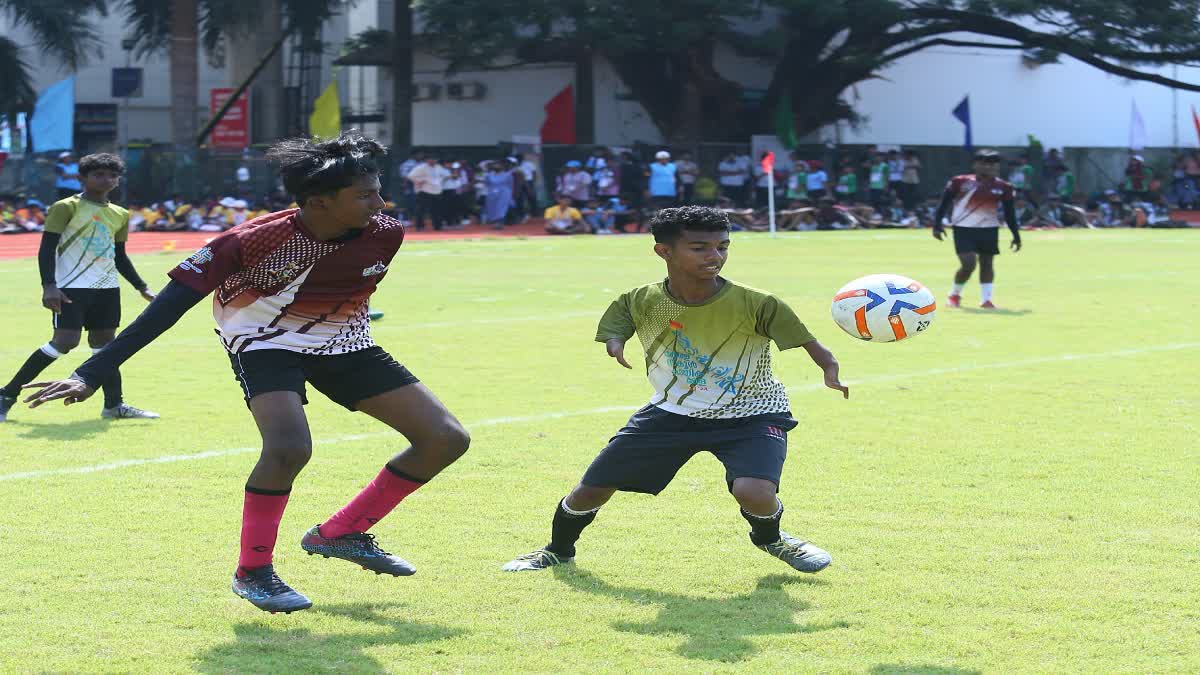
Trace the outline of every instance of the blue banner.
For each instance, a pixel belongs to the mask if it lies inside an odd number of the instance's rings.
[[[972,127],[971,120],[969,98],[968,94],[952,111],[953,116],[961,122],[965,127],[965,132],[964,147],[970,152],[973,148]]]
[[[40,152],[59,150],[73,150],[73,142],[75,103],[75,78],[71,76],[52,85],[43,91],[35,104],[34,113],[29,122],[33,151]]]

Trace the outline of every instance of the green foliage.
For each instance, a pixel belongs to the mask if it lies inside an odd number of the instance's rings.
[[[699,124],[679,117],[685,110],[717,119],[711,127],[736,138],[773,128],[770,112],[782,91],[791,91],[797,128],[804,133],[838,119],[855,120],[854,110],[840,99],[847,87],[876,76],[893,60],[935,46],[1025,50],[1033,62],[1050,62],[1064,54],[1116,75],[1199,91],[1200,86],[1139,71],[1129,64],[1200,62],[1200,0],[836,0],[688,0],[681,2],[553,0],[424,0],[418,7],[436,50],[456,68],[516,61],[572,61],[580,52],[601,55],[612,63],[664,133],[671,136],[675,124]],[[765,105],[749,118],[741,110],[733,127],[719,97],[738,99],[742,84],[724,79],[711,61],[718,44],[762,61],[774,69]],[[708,99],[707,107],[679,105],[692,89]]]
[[[210,54],[220,49],[226,33],[233,29],[255,27],[260,17],[260,3],[244,0],[197,0],[200,41]],[[131,28],[127,36],[134,41],[136,53],[141,57],[161,51],[167,47],[170,37],[170,3],[163,0],[115,0],[121,3]],[[280,3],[285,19],[285,30],[307,38],[319,37],[322,24],[337,13],[347,4],[341,0],[267,0]]]
[[[0,15],[6,15],[12,20],[15,30],[12,36],[0,36],[0,108],[7,111],[30,110],[36,98],[26,56],[12,37],[21,34],[29,35],[39,51],[59,60],[69,69],[74,69],[86,61],[89,55],[99,50],[100,45],[91,16],[93,12],[103,15],[107,13],[108,7],[106,0],[0,0]]]

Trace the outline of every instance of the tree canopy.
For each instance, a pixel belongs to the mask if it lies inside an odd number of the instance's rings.
[[[10,19],[17,29],[25,30],[39,50],[56,58],[69,68],[74,69],[100,47],[88,16],[93,11],[104,13],[107,9],[105,0],[0,0],[0,14]],[[32,109],[36,97],[26,53],[10,35],[0,35],[0,112],[13,112]]]
[[[1147,69],[1150,65],[1200,63],[1200,0],[677,0],[666,4],[641,0],[424,0],[417,6],[436,53],[449,60],[452,69],[602,57],[611,62],[629,90],[668,138],[720,140],[773,129],[771,114],[783,96],[790,96],[795,128],[802,134],[838,120],[859,120],[843,94],[855,84],[879,76],[889,63],[931,47],[1015,50],[1040,63],[1069,57],[1114,75],[1200,92],[1200,83],[1179,82]],[[770,67],[771,79],[765,92],[755,92],[721,72],[715,56],[724,48]]]

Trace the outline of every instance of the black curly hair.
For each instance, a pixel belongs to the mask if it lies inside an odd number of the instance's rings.
[[[80,176],[85,176],[93,171],[100,170],[111,170],[123,176],[126,170],[126,165],[122,158],[116,155],[108,153],[96,153],[84,156],[79,160],[78,167],[78,172]]]
[[[333,193],[350,186],[358,176],[379,174],[378,160],[386,153],[386,148],[381,144],[354,131],[347,131],[333,139],[326,141],[308,138],[285,139],[274,144],[267,152],[267,159],[278,164],[285,188],[302,207],[310,197]]]
[[[650,219],[650,230],[657,243],[674,244],[685,230],[708,232],[730,231],[731,227],[730,221],[726,213],[715,208],[699,206],[685,206],[662,209]]]

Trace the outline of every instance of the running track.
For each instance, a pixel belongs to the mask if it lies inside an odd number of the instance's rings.
[[[131,234],[127,246],[128,253],[143,253],[169,251],[189,253],[201,247],[219,233],[204,232],[179,232],[173,233],[151,232],[136,232]],[[507,227],[501,231],[478,225],[470,225],[461,230],[416,232],[409,228],[406,234],[405,241],[433,241],[493,237],[513,237],[546,236],[541,219],[536,219],[524,224]],[[36,257],[41,237],[35,234],[0,235],[0,260],[7,260]]]

